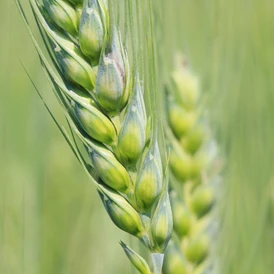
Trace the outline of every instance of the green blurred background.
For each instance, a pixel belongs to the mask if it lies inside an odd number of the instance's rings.
[[[221,224],[216,257],[220,265],[220,274],[274,274],[274,187],[273,183],[274,147],[274,37],[274,2],[266,0],[215,0],[209,1],[187,0],[159,1],[163,15],[159,31],[163,31],[164,45],[158,44],[158,48],[163,51],[168,71],[171,67],[173,49],[180,47],[188,55],[195,70],[200,76],[215,130],[226,164],[220,197],[219,218]],[[0,5],[0,206],[0,274],[78,274],[131,273],[131,268],[118,243],[121,238],[129,243],[129,237],[120,232],[111,222],[105,212],[94,189],[35,92],[22,66],[22,62],[56,115],[61,117],[61,110],[52,94],[50,85],[43,73],[33,46],[13,1],[1,0]]]

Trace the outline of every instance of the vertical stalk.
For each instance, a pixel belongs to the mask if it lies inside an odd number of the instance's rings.
[[[138,38],[137,36],[137,40],[135,36],[136,34],[134,27],[133,9],[133,7],[132,0],[128,1],[128,6],[129,23],[131,46],[133,53],[133,60],[132,73],[133,77],[135,77],[137,70],[138,66],[137,49],[137,42]]]
[[[153,28],[153,24],[152,19],[153,21],[152,3],[151,0],[149,0],[148,3],[148,9],[149,13],[148,15],[149,19],[148,26],[150,38],[150,41],[148,41],[149,55],[150,53],[149,59],[150,63],[149,66],[151,78],[151,86],[150,84],[151,89],[150,93],[151,99],[151,104],[152,134],[152,140],[154,143],[157,139],[157,117],[156,110],[157,106],[156,101],[157,96],[156,95],[156,86],[157,88],[156,81],[156,69],[155,50],[154,35]]]
[[[162,274],[162,270],[164,258],[164,254],[158,253],[152,253],[151,256],[152,254],[153,270],[153,274]]]

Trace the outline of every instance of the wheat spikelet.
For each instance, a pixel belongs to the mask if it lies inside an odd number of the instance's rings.
[[[138,72],[132,73],[126,47],[122,41],[120,30],[111,19],[111,6],[107,0],[42,0],[29,0],[35,18],[51,58],[51,64],[45,57],[34,37],[30,32],[44,68],[54,87],[54,91],[65,112],[74,139],[69,138],[66,131],[62,131],[78,159],[82,164],[96,186],[107,212],[114,223],[122,230],[140,239],[148,248],[153,255],[154,263],[153,272],[143,258],[124,244],[121,245],[132,263],[141,273],[160,273],[164,252],[172,232],[172,217],[167,185],[166,171],[162,167],[162,161],[159,150],[155,123],[147,123],[147,112],[144,101],[144,89],[138,76]],[[28,27],[27,21],[19,1],[18,5]],[[79,149],[79,140],[82,145]],[[154,121],[155,116],[149,120]]]
[[[210,136],[209,127],[205,120],[205,115],[201,107],[198,81],[195,75],[191,72],[185,59],[181,56],[177,56],[176,60],[178,61],[177,69],[172,73],[170,83],[168,84],[166,93],[167,99],[166,109],[167,123],[166,133],[167,139],[167,143],[171,150],[170,157],[170,169],[171,173],[170,180],[171,185],[170,196],[173,214],[174,232],[174,236],[166,252],[164,267],[164,274],[205,273],[211,266],[211,262],[209,257],[210,249],[210,235],[212,228],[210,225],[213,220],[210,214],[215,198],[214,189],[212,186],[212,181],[215,177],[216,167],[214,162],[216,159],[216,145]]]

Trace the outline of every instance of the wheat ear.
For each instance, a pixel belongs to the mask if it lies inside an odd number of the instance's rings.
[[[174,232],[174,236],[167,249],[164,265],[164,274],[205,273],[211,265],[209,256],[210,244],[210,224],[212,220],[211,212],[214,201],[214,193],[211,181],[215,176],[216,167],[213,163],[216,158],[216,146],[214,141],[210,138],[209,127],[205,120],[205,115],[201,106],[198,81],[195,75],[191,72],[187,63],[186,59],[181,56],[176,56],[177,64],[176,70],[172,73],[170,82],[166,88],[166,116],[167,120],[166,131],[167,143],[170,148],[170,186],[170,196],[173,214]]]
[[[44,0],[40,2],[36,0],[29,0],[35,18],[52,62],[47,60],[33,36],[19,0],[18,6],[30,32],[44,68],[54,87],[54,91],[60,103],[63,107],[72,133],[71,139],[63,128],[62,131],[81,164],[83,165],[97,189],[108,214],[117,227],[141,240],[151,252],[154,265],[153,271],[143,258],[123,243],[121,244],[125,252],[132,263],[141,273],[147,274],[151,273],[160,274],[162,266],[164,252],[172,233],[172,215],[168,192],[166,172],[163,168],[157,140],[157,128],[154,123],[147,123],[147,112],[144,101],[144,89],[139,79],[137,71],[133,75],[127,54],[127,49],[122,41],[119,28],[113,24],[111,11],[112,5],[106,0]],[[79,140],[81,145],[79,149]]]

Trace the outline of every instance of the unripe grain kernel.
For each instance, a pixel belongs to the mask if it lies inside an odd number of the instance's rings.
[[[201,127],[197,127],[195,128],[194,128],[190,131],[189,131],[187,135],[180,140],[180,142],[183,148],[187,151],[192,154],[195,154],[201,147],[204,141],[205,137],[205,133],[202,129]]]
[[[169,123],[172,130],[176,137],[180,139],[180,138],[188,133],[192,128],[194,126],[197,119],[195,113],[190,111],[186,111],[184,108],[173,101],[174,102],[169,102],[168,112],[169,114]]]
[[[159,153],[157,147],[157,143],[151,147],[147,149],[144,153],[144,155],[137,177],[135,191],[136,197],[136,201],[139,208],[144,212],[149,212],[153,205],[156,200],[161,192],[163,183],[163,176],[161,162]]]
[[[195,237],[189,239],[185,252],[187,259],[194,264],[199,264],[203,262],[207,256],[209,252],[209,238],[207,235],[203,234],[199,235],[195,235]]]
[[[98,77],[97,82],[96,93],[97,99],[101,106],[109,112],[115,112],[120,109],[120,103],[122,99],[124,90],[124,80],[120,70],[117,64],[114,60],[107,57],[104,58],[100,65],[98,72]]]
[[[164,252],[170,239],[172,234],[173,226],[172,214],[168,192],[166,191],[160,198],[154,211],[153,214],[151,225],[151,231],[152,239],[154,244],[154,248],[157,252],[161,253],[165,253]]]
[[[123,53],[123,49],[121,43],[117,30],[113,29],[113,38],[111,42],[111,45],[101,57],[99,65],[97,78],[96,89],[95,91],[97,100],[102,107],[109,113],[113,116],[121,111],[124,107],[128,99],[128,73],[126,69],[127,65],[126,66],[127,59]]]
[[[191,177],[192,173],[192,160],[190,156],[186,153],[179,147],[179,148],[172,147],[171,149],[170,158],[170,167],[173,174],[176,178],[178,180],[183,183],[187,181]]]
[[[214,202],[214,194],[212,189],[208,186],[200,185],[202,186],[197,186],[192,195],[191,196],[191,203],[190,201],[192,211],[200,218],[202,217],[210,211]]]
[[[80,25],[79,38],[79,43],[82,51],[86,56],[90,58],[92,63],[95,65],[99,64],[100,55],[102,51],[105,36],[106,26],[106,16],[100,16],[104,11],[100,7],[99,3],[97,2],[101,0],[89,0],[85,2],[83,10],[82,17]]]
[[[172,78],[176,88],[176,98],[181,105],[190,110],[195,108],[198,102],[199,96],[199,86],[198,79],[187,69],[182,69],[184,70],[180,70],[173,73]]]
[[[103,193],[99,192],[101,198],[108,213],[110,217],[117,227],[128,233],[137,237],[141,237],[144,231],[141,219],[139,215],[133,207],[128,203],[126,199],[117,193],[110,190]]]
[[[131,180],[129,175],[125,168],[123,167],[115,157],[112,152],[106,149],[102,148],[93,149],[90,155],[94,167],[102,180],[105,184],[118,191],[126,193],[128,192],[131,185]]]
[[[163,273],[166,274],[187,274],[187,264],[185,259],[183,256],[181,251],[179,247],[176,246],[172,240],[171,240],[166,250],[165,255],[165,259],[163,269]]]
[[[189,235],[191,228],[192,223],[192,219],[190,214],[187,209],[181,201],[176,197],[174,192],[172,192],[170,196],[171,196],[171,204],[173,216],[173,222],[174,230],[179,237],[182,238]]]
[[[77,18],[77,14],[74,8],[73,8],[66,2],[62,0],[43,0],[43,2],[51,18],[55,23],[57,25],[64,30],[72,35],[76,35],[78,31],[78,26],[77,22],[78,22]]]
[[[88,135],[96,140],[106,144],[111,145],[115,141],[116,135],[116,131],[114,126],[108,117],[107,117],[99,110],[92,106],[89,106],[89,108],[86,108],[81,105],[77,103],[74,105],[74,109],[76,117],[81,126]]]
[[[146,139],[146,119],[143,118],[142,111],[142,107],[140,104],[139,100],[143,100],[143,97],[141,95],[141,90],[139,85],[137,85],[136,90],[132,96],[127,107],[125,117],[118,138],[118,147],[119,159],[126,165],[130,166],[134,166],[140,157],[145,145]]]
[[[94,88],[95,84],[96,78],[95,70],[87,63],[81,53],[73,43],[63,36],[59,36],[57,32],[53,38],[52,37],[52,42],[55,54],[60,65],[66,78],[79,85],[85,88],[90,92],[92,92]]]

